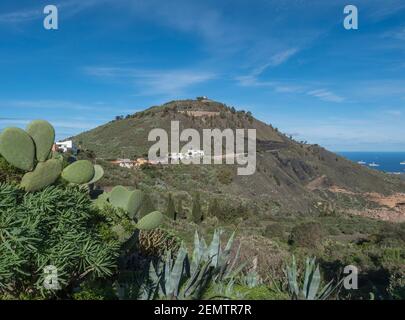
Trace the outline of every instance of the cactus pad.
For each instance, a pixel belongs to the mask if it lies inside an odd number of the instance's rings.
[[[47,160],[52,148],[55,138],[55,131],[52,125],[48,122],[44,120],[35,120],[28,124],[26,130],[33,140],[35,144],[36,152],[36,159],[39,161],[43,161]]]
[[[98,165],[94,165],[94,170],[95,172],[93,177],[91,181],[88,182],[88,184],[92,184],[98,182],[104,175],[104,171],[102,167],[103,166]]]
[[[18,128],[7,128],[0,134],[0,154],[13,166],[20,169],[27,171],[31,171],[34,166],[35,150],[35,146],[33,141],[29,134],[23,130]]]
[[[110,203],[115,207],[124,209],[128,213],[131,218],[134,218],[141,206],[143,198],[143,192],[139,190],[135,190],[131,191],[126,188],[122,186],[117,186],[112,189],[109,199]]]
[[[23,177],[21,182],[21,186],[28,192],[32,192],[40,190],[52,184],[57,180],[61,173],[62,169],[62,164],[60,160],[52,159],[45,162],[39,162],[34,171],[26,173]]]
[[[103,209],[106,204],[108,203],[109,193],[105,192],[100,195],[99,195],[97,199],[93,200],[93,203],[97,208],[102,209]]]
[[[155,211],[148,214],[138,221],[137,225],[136,225],[138,229],[143,230],[151,230],[156,228],[162,223],[164,215],[158,211]]]
[[[71,183],[78,184],[85,184],[92,180],[95,174],[95,170],[93,165],[90,161],[86,160],[80,160],[74,162],[65,168],[62,173],[62,178]]]

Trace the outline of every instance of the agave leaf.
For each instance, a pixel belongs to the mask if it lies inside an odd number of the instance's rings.
[[[225,248],[224,252],[230,252],[233,244],[235,233],[235,231],[234,231],[229,239]]]
[[[319,268],[319,264],[316,268],[316,270],[312,273],[311,274],[309,285],[306,298],[309,300],[314,300],[319,289],[321,278]]]
[[[303,296],[306,297],[308,296],[309,284],[309,279],[312,272],[311,269],[311,263],[309,258],[306,258],[305,267],[304,284],[303,289],[302,287],[303,292]]]
[[[199,236],[197,230],[195,231],[194,240],[194,248],[193,252],[190,266],[191,270],[191,272],[193,272],[201,259],[203,254],[203,249],[200,242]]]
[[[182,244],[178,252],[173,268],[171,272],[171,292],[173,292],[174,296],[178,296],[180,284],[183,272],[184,262],[185,259],[187,254],[187,250],[184,246],[184,244]]]
[[[217,267],[218,265],[218,258],[220,254],[220,232],[217,230],[215,230],[214,233],[213,238],[210,245],[208,249],[208,257],[212,260],[211,264],[213,267]]]

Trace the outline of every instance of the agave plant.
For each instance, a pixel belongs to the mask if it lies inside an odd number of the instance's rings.
[[[288,283],[288,290],[292,299],[297,300],[327,300],[339,287],[343,280],[341,280],[333,287],[333,279],[322,288],[321,287],[321,277],[319,267],[315,258],[307,258],[306,261],[304,278],[300,277],[295,258],[293,255],[291,266],[286,266],[286,272]],[[303,279],[302,287],[300,289],[301,283]]]
[[[211,242],[208,247],[204,239],[200,239],[197,231],[195,232],[194,241],[194,249],[191,261],[191,268],[197,265],[201,262],[205,262],[210,261],[211,266],[217,270],[213,280],[216,281],[230,280],[237,276],[245,266],[244,263],[237,266],[237,262],[239,257],[240,247],[239,245],[235,255],[232,257],[232,249],[235,233],[232,234],[227,243],[224,249],[222,250],[220,238],[223,232],[221,229],[216,229]]]
[[[238,258],[238,250],[236,256],[232,259],[231,252],[234,235],[231,236],[224,249],[221,248],[220,237],[222,231],[215,230],[213,238],[208,247],[204,239],[199,237],[198,232],[195,233],[194,244],[194,250],[190,256],[183,242],[174,257],[171,251],[166,252],[163,261],[155,262],[151,262],[148,274],[141,281],[137,280],[134,286],[138,294],[138,299],[201,299],[204,292],[210,286],[214,287],[216,292],[220,291],[222,295],[230,296],[233,291],[233,286],[235,282],[235,277],[243,267],[243,265],[236,267],[236,262]],[[124,298],[125,289],[130,292],[131,284],[125,283],[119,285],[119,297]]]

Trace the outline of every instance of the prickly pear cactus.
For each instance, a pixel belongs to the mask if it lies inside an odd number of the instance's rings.
[[[31,171],[34,166],[35,150],[35,146],[33,141],[29,134],[23,130],[19,128],[7,128],[3,130],[0,136],[0,154],[13,166],[19,169],[26,171]]]
[[[28,124],[26,130],[32,138],[34,142],[36,150],[36,159],[39,161],[43,161],[47,160],[51,151],[55,138],[55,131],[52,125],[48,122],[44,120],[35,120]]]
[[[134,191],[130,191],[129,206],[129,211],[128,211],[132,219],[133,219],[138,212],[141,207],[143,199],[144,196],[142,191],[140,190],[132,190]]]
[[[139,190],[133,190],[131,191],[126,188],[122,186],[117,186],[112,189],[109,199],[110,202],[114,207],[124,209],[128,214],[132,218],[134,218],[140,208],[142,204],[143,196],[143,192]]]
[[[154,211],[145,216],[141,219],[137,223],[136,227],[141,230],[151,230],[157,228],[162,222],[164,217],[163,214],[158,211]]]
[[[107,203],[108,205],[109,193],[105,192],[100,195],[99,195],[97,199],[93,200],[93,205],[102,210]]]
[[[99,165],[95,164],[97,165],[94,165],[94,170],[95,172],[93,177],[92,180],[87,183],[89,184],[93,184],[97,182],[104,176],[104,172],[103,168]]]
[[[126,207],[128,196],[128,191],[125,187],[118,185],[113,188],[110,193],[109,200],[112,205],[113,206],[119,208],[126,209]]]
[[[25,189],[28,192],[32,192],[40,190],[54,183],[59,177],[61,173],[62,169],[62,161],[55,159],[51,159],[44,162],[39,162],[34,171],[26,173],[23,177],[21,183],[21,187]]]
[[[95,174],[95,170],[93,165],[90,161],[86,160],[79,160],[74,162],[65,168],[62,172],[62,178],[67,181],[71,183],[78,184],[85,184],[91,181]]]

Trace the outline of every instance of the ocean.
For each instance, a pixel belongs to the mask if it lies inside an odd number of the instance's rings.
[[[367,163],[364,165],[370,168],[383,171],[389,173],[400,173],[405,174],[405,165],[401,165],[400,162],[405,162],[405,152],[338,152],[336,153],[352,161],[356,162],[363,161]],[[373,162],[380,165],[378,167],[370,167],[369,164]]]

